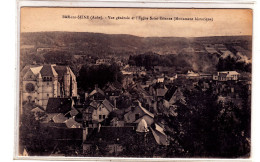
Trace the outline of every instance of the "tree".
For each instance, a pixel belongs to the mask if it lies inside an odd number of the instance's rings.
[[[123,76],[118,66],[114,64],[112,65],[108,65],[88,66],[86,65],[82,66],[79,72],[79,76],[77,78],[78,86],[85,91],[87,91],[90,89],[95,88],[93,87],[97,84],[100,88],[101,87],[105,86],[109,81],[110,83],[117,82],[121,82],[123,78]]]

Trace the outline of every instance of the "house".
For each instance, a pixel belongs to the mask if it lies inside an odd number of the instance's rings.
[[[99,101],[101,101],[105,99],[106,97],[104,91],[103,92],[100,88],[99,89],[97,85],[95,85],[95,89],[89,94],[88,94],[86,98],[92,101],[94,100]]]
[[[88,127],[88,124],[91,123],[92,123],[93,119],[92,120],[92,115],[95,108],[96,107],[94,107],[90,105],[88,107],[82,111],[82,119],[84,123],[85,126]]]
[[[157,80],[158,83],[163,83],[164,81],[164,77],[158,77]]]
[[[62,66],[53,64],[51,65],[29,66],[26,66],[21,72],[21,83],[22,101],[25,102],[31,102],[43,107],[46,108],[47,104],[49,98],[54,97],[76,97],[77,95],[77,84],[76,77],[72,71],[68,66]]]
[[[177,74],[174,74],[170,76],[169,77],[170,82],[172,82],[178,78]]]
[[[31,111],[34,115],[35,119],[36,120],[41,120],[45,118],[46,116],[46,115],[45,111],[38,107],[33,108]]]
[[[234,71],[219,71],[221,72],[216,72],[218,73],[213,75],[213,80],[220,81],[237,81],[239,78],[240,74],[238,72]]]
[[[163,101],[164,106],[168,108],[172,105],[176,103],[178,101],[179,101],[184,104],[185,104],[186,100],[185,102],[185,98],[180,88],[176,87],[177,86],[172,86],[167,92],[164,97],[164,103]]]
[[[123,127],[125,122],[123,121],[125,120],[119,120],[119,118],[118,117],[114,117],[110,122],[110,126],[119,127]]]
[[[199,73],[196,73],[191,70],[189,70],[186,75],[186,78],[189,79],[195,79],[200,77]]]
[[[141,120],[144,119],[148,125],[149,127],[154,121],[154,114],[153,114],[143,107],[142,106],[140,102],[138,101],[137,101],[133,104],[135,104],[131,109],[131,110],[127,112],[124,116],[124,121],[127,123],[133,123],[137,124],[140,122],[137,120]]]
[[[198,74],[200,75],[200,79],[212,79],[213,74],[212,76],[212,74],[203,73]]]
[[[92,101],[89,105],[85,110],[83,113],[83,121],[88,124],[88,123],[92,123],[92,121],[101,122],[108,117],[109,113],[113,111],[114,110],[114,106],[106,99],[102,101]]]
[[[68,128],[82,128],[82,124],[75,121],[75,117],[72,117],[70,118],[65,121],[64,122]]]
[[[115,83],[113,84],[109,83],[105,86],[104,91],[105,95],[109,97],[109,100],[115,102],[115,101],[120,95],[122,91],[122,89],[121,85]],[[115,103],[114,105],[116,106]]]
[[[60,123],[65,117],[64,115],[71,110],[72,104],[72,100],[69,98],[49,98],[47,106],[45,111],[47,115],[42,122],[43,123],[55,122]],[[55,119],[52,118],[56,117],[55,118]]]
[[[51,113],[62,113],[64,114],[71,110],[72,104],[72,99],[70,98],[49,98],[46,109],[46,113],[50,114]]]
[[[110,65],[111,61],[110,59],[97,59],[96,61],[96,65],[98,65],[105,64]]]

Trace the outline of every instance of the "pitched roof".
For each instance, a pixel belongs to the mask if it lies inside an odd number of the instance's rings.
[[[20,72],[20,76],[23,77],[27,72],[30,68],[29,64],[28,66],[27,64]]]
[[[100,104],[100,102],[98,101],[92,101],[89,105],[94,108],[96,109]]]
[[[34,108],[30,111],[35,113],[38,112],[44,112],[44,110],[43,110],[38,107]]]
[[[68,128],[82,128],[82,124],[81,124],[77,122],[76,122],[74,118],[70,118],[66,120],[65,123]]]
[[[106,91],[113,91],[117,90],[115,86],[113,84],[109,83],[107,83],[105,90]]]
[[[64,76],[67,72],[68,71],[67,66],[57,65],[55,66],[54,67],[55,71],[57,72],[59,76]]]
[[[149,130],[146,122],[143,118],[141,121],[140,119],[140,123],[139,121],[136,131],[137,132],[148,132]]]
[[[145,115],[135,121],[133,122],[135,123],[139,123],[143,118],[145,120],[146,119],[145,116],[147,116],[151,118],[152,118],[152,117],[148,115]]]
[[[80,112],[75,108],[71,108],[73,109],[69,112],[71,116],[75,116]]]
[[[90,96],[95,95],[93,94],[99,93],[104,96],[106,94],[99,88],[97,88],[93,90],[89,95]]]
[[[36,65],[26,65],[20,72],[21,77],[22,77],[27,73],[29,69],[34,73],[32,70],[33,68],[37,68],[38,67],[42,68],[42,66]],[[39,72],[38,71],[38,73],[39,73]]]
[[[71,110],[72,100],[69,98],[49,98],[46,109],[47,114],[48,113],[66,113]]]
[[[53,123],[63,123],[68,119],[63,115],[65,114],[60,113],[58,114],[51,119],[55,122]]]
[[[170,88],[169,89],[165,95],[164,96],[165,100],[169,101],[172,97],[178,88],[175,86],[173,86]]]
[[[111,112],[113,110],[114,106],[106,99],[101,103]]]
[[[163,88],[160,88],[156,89],[156,95],[161,97],[165,95],[167,93],[168,89]]]
[[[30,68],[31,70],[35,75],[39,74],[43,66],[37,66],[39,67],[34,67]]]
[[[138,105],[144,113],[148,115],[153,118],[154,118],[154,114],[150,112],[146,109],[143,107],[142,106],[140,102],[138,100]]]
[[[52,65],[43,65],[43,66],[40,71],[40,74],[43,76],[57,76],[58,75],[56,71],[55,70]]]
[[[239,75],[239,73],[235,71],[220,71],[219,74],[223,74],[234,75]]]
[[[167,140],[167,136],[164,134],[163,134],[157,130],[156,129],[152,129],[151,127],[152,133],[153,135],[157,143],[157,144],[162,145],[166,145],[164,146],[169,145],[168,141]]]

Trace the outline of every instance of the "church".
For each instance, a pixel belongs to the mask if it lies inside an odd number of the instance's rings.
[[[29,66],[25,66],[21,73],[21,91],[22,95],[21,99],[23,103],[24,102],[34,103],[46,109],[47,104],[49,98],[56,97],[62,97],[60,98],[69,97],[77,97],[77,84],[76,77],[72,71],[68,66],[52,64],[45,64],[47,65]]]

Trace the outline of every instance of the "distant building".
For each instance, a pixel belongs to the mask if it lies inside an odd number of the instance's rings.
[[[172,82],[178,78],[178,75],[177,74],[173,74],[173,75],[169,77],[170,82]]]
[[[34,67],[26,66],[21,72],[21,85],[22,97],[22,101],[31,102],[35,103],[45,108],[45,110],[48,102],[48,99],[52,97],[76,97],[77,95],[77,84],[76,77],[72,71],[68,66],[60,66],[53,64],[55,65],[43,65]]]
[[[186,77],[187,79],[191,79],[198,78],[200,77],[199,73],[196,73],[191,70],[187,72]]]
[[[109,65],[111,61],[110,59],[97,59],[96,61],[96,65],[106,64]]]
[[[234,71],[223,71],[219,72],[216,72],[218,73],[213,75],[213,80],[222,81],[227,81],[234,80],[234,81],[238,80],[240,74],[238,72]]]
[[[163,83],[164,81],[164,77],[160,77],[158,78],[157,79],[158,84],[159,83]]]

